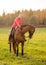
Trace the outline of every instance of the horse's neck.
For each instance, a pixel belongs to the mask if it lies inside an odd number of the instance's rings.
[[[22,28],[22,32],[25,34],[27,32],[29,32],[29,27],[27,26],[23,26]]]

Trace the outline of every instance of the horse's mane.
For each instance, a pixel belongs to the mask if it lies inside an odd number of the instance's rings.
[[[29,24],[25,24],[20,26],[23,27],[21,28],[28,26],[36,27],[33,25]]]
[[[26,23],[25,25],[21,25],[21,27],[24,27],[28,25]]]

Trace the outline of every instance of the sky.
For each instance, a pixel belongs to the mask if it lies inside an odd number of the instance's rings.
[[[24,9],[30,10],[28,9],[36,10],[40,9],[41,10],[46,8],[46,0],[0,0],[0,16],[3,12],[4,11],[7,13],[11,13],[15,11],[16,10],[26,10]]]

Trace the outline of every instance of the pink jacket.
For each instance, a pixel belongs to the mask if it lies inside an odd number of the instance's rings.
[[[21,27],[21,25],[22,21],[20,17],[17,17],[14,21],[13,26],[12,24],[12,28]]]

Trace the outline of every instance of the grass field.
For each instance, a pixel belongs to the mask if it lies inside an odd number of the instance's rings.
[[[22,58],[21,53],[21,43],[19,46],[19,55],[20,56],[16,57],[17,56],[12,53],[11,54],[9,50],[8,37],[8,32],[9,28],[0,28],[0,65],[46,65],[46,28],[36,28],[35,32],[32,38],[32,39],[27,38],[27,41],[25,42],[24,49],[24,55]],[[27,33],[26,32],[26,34],[27,34]]]

